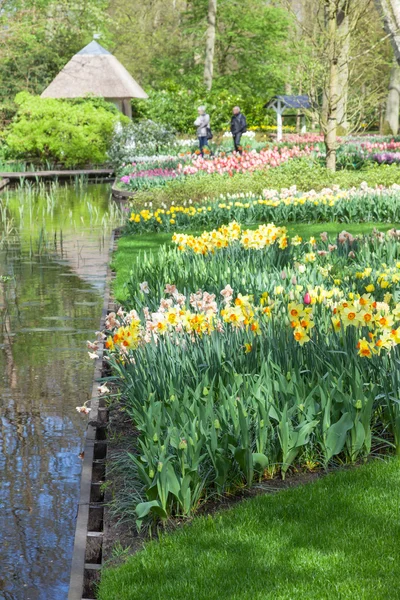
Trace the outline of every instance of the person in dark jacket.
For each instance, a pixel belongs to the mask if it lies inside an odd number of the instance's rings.
[[[236,106],[233,109],[233,115],[231,119],[231,131],[233,138],[235,151],[242,152],[240,144],[242,134],[247,131],[247,125],[245,116],[240,112],[240,107]]]

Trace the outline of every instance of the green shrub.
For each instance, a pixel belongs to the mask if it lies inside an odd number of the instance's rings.
[[[358,186],[365,180],[371,188],[378,185],[388,186],[400,182],[400,169],[394,165],[370,165],[364,169],[348,171],[344,170],[333,173],[315,162],[308,159],[294,159],[279,167],[247,174],[236,174],[232,177],[218,174],[204,174],[188,177],[183,181],[174,181],[159,189],[148,192],[140,192],[135,196],[135,200],[138,205],[151,201],[154,207],[163,203],[169,205],[172,201],[176,204],[182,204],[189,199],[195,202],[207,197],[213,198],[229,193],[233,194],[251,192],[259,195],[266,188],[278,190],[296,185],[298,190],[307,191],[313,189],[317,191],[333,185],[339,185],[343,188]]]
[[[118,122],[127,122],[127,118],[120,114],[114,106],[100,98],[71,100],[45,99],[22,92],[16,96],[16,102],[19,108],[17,114],[9,127],[4,133],[4,140],[9,150],[10,158],[23,158],[27,160],[53,161],[61,164],[66,167],[100,163],[105,162],[115,127]]]

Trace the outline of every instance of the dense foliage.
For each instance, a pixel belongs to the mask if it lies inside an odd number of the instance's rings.
[[[254,0],[244,0],[240,3],[222,0],[218,4],[218,10],[213,89],[208,93],[202,84],[202,75],[205,45],[204,34],[207,24],[207,10],[208,0],[193,0],[188,3],[176,2],[171,7],[157,0],[149,8],[136,0],[114,0],[112,9],[118,34],[119,44],[117,55],[150,89],[150,100],[145,102],[133,102],[137,116],[149,118],[186,133],[193,130],[193,116],[199,104],[205,104],[212,117],[212,124],[216,130],[225,129],[231,114],[232,106],[239,103],[246,112],[250,125],[263,123],[266,111],[261,107],[284,83],[284,71],[281,65],[291,63],[291,58],[286,46],[290,17],[286,11]],[[134,29],[135,47],[130,46]],[[132,12],[136,16],[133,22],[130,17]],[[154,43],[149,44],[150,37]]]
[[[159,90],[151,90],[148,100],[133,101],[134,117],[139,119],[145,117],[167,125],[182,133],[195,133],[196,129],[194,123],[196,112],[198,106],[205,105],[207,111],[210,115],[212,128],[216,131],[228,131],[233,106],[239,105],[246,116],[249,126],[260,126],[275,123],[273,116],[266,113],[264,106],[266,97],[274,94],[272,90],[258,97],[251,93],[244,94],[239,91],[230,91],[230,87],[224,88],[216,87],[210,92],[206,92],[203,85],[195,84],[188,89],[181,84],[172,82],[165,85]]]
[[[170,128],[155,122],[149,119],[144,119],[138,122],[131,122],[124,124],[120,124],[116,127],[112,138],[112,142],[108,151],[108,156],[113,165],[118,169],[125,163],[129,163],[141,156],[150,157],[169,152],[174,146],[175,142],[175,137],[174,133]]]
[[[107,153],[116,124],[127,119],[111,104],[100,99],[86,100],[68,100],[44,99],[21,92],[17,97],[18,112],[5,133],[5,141],[10,153],[15,157],[19,157],[30,160],[49,161],[55,162],[67,167],[105,162],[107,158]]]

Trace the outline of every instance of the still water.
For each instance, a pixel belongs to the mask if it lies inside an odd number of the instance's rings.
[[[67,595],[81,467],[81,455],[86,419],[75,410],[88,399],[94,366],[88,358],[85,342],[98,329],[102,306],[111,228],[117,224],[119,217],[109,199],[109,187],[98,185],[83,187],[56,187],[14,192],[0,196],[0,600],[65,600]]]

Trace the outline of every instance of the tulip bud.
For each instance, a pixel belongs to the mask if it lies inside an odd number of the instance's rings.
[[[298,284],[297,283],[297,279],[296,276],[293,276],[291,279],[291,283],[294,285]]]
[[[311,304],[311,297],[309,293],[307,292],[304,296],[303,300],[304,304],[308,305]]]
[[[287,276],[285,271],[283,270],[280,275],[281,279],[284,280],[285,280]]]

